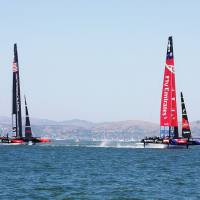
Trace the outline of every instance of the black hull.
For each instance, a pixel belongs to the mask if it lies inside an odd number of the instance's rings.
[[[34,143],[40,143],[40,142],[39,138],[31,137],[33,138],[27,139],[23,138],[24,142],[30,142],[30,141]]]

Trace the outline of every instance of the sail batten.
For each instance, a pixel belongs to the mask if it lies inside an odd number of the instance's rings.
[[[167,51],[166,58],[163,83],[162,93],[161,104],[160,116],[161,136],[163,137],[168,136],[178,138],[178,125],[177,112],[176,95],[175,74],[174,62],[173,41],[171,35],[168,39]]]

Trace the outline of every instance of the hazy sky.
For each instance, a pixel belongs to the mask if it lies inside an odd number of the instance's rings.
[[[154,0],[149,1],[143,0],[62,0],[55,1],[45,0],[36,0],[32,1],[22,0],[7,1],[1,1],[0,14],[0,90],[0,115],[10,116],[11,110],[12,71],[13,49],[13,43],[17,41],[18,47],[22,92],[26,94],[31,117],[46,118],[56,120],[66,120],[76,118],[94,121],[111,121],[135,119],[159,122],[160,101],[167,41],[168,36],[172,35],[174,40],[175,62],[178,103],[179,108],[179,92],[183,91],[190,120],[200,119],[200,32],[200,1],[170,0],[166,1]]]

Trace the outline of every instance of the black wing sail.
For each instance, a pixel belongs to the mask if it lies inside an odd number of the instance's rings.
[[[28,110],[26,99],[26,97],[24,97],[25,99],[25,113],[26,117],[25,122],[25,138],[26,140],[30,140],[32,137],[32,133],[30,121]]]
[[[14,44],[14,52],[13,69],[13,82],[12,99],[12,123],[13,131],[15,134],[17,138],[22,138],[22,123],[21,108],[21,104],[20,89],[20,85],[19,70],[18,57],[17,48],[17,44]]]
[[[182,137],[185,138],[190,138],[191,136],[191,132],[189,123],[187,114],[185,105],[183,95],[181,91],[181,99],[182,115]]]
[[[13,68],[13,80],[12,95],[12,126],[13,132],[17,138],[18,131],[17,126],[17,113],[16,98],[16,81],[17,65],[17,55],[18,54],[14,55]]]

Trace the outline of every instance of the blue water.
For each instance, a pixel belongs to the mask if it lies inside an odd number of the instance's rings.
[[[81,199],[92,200],[105,200],[109,199],[116,200],[157,199],[161,200],[168,199],[184,199],[191,200],[200,199],[200,182],[199,178],[200,170],[200,148],[184,149],[146,149],[124,148],[106,148],[92,147],[76,146],[52,145],[18,146],[0,146],[0,199],[6,200],[7,199],[38,199],[43,200],[50,199],[77,200]]]

